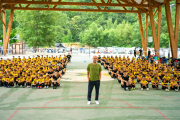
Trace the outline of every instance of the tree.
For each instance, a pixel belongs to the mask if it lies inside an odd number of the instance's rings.
[[[57,20],[59,14],[57,12],[43,11],[18,11],[18,13],[16,17],[16,21],[17,20],[19,24],[17,28],[17,30],[20,35],[21,40],[23,40],[30,46],[34,47],[34,48],[42,46],[49,46],[53,45],[57,36],[56,35],[57,31],[56,33],[55,31],[57,27],[55,27]]]

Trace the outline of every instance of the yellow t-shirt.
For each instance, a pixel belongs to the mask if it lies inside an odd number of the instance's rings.
[[[142,80],[141,79],[141,83],[146,84],[144,83],[148,83],[145,79],[144,81]],[[144,84],[143,86],[145,86]]]
[[[171,88],[172,84],[177,84],[176,80],[175,82],[171,82],[170,85]]]
[[[129,75],[130,78],[134,77],[134,75]]]
[[[5,82],[6,77],[5,79],[3,76],[2,81],[3,82]]]
[[[162,77],[167,81],[169,81],[171,78],[172,77],[166,76]]]
[[[18,78],[18,81],[21,82],[25,81],[25,79],[23,78]]]
[[[8,80],[9,82],[13,82],[14,84],[14,78],[9,78]]]
[[[14,77],[18,77],[18,74],[13,74]]]
[[[137,75],[137,78],[142,78],[142,74],[141,76],[139,75]]]
[[[136,81],[134,80],[135,81],[131,81],[131,84],[136,84]]]
[[[31,83],[32,79],[33,78],[26,78],[26,81],[30,81]]]
[[[3,74],[0,74],[1,79],[3,76]]]
[[[35,78],[33,82],[35,83],[38,82],[39,79]]]
[[[45,78],[45,81],[49,82],[50,80],[51,82],[51,78]]]
[[[161,83],[162,87],[164,85],[168,85],[168,83],[166,81],[165,83],[163,82]]]
[[[151,82],[157,84],[159,82],[157,81],[152,80],[154,81]]]
[[[134,75],[138,75],[140,73],[138,72],[134,72]]]
[[[43,81],[44,83],[44,78],[40,79],[37,80],[42,83]]]

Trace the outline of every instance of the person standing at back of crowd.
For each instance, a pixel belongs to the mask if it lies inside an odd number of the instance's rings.
[[[148,60],[150,58],[151,54],[151,52],[149,48],[148,50]]]
[[[71,57],[70,53],[68,53],[67,58],[68,58],[68,62],[71,62]]]
[[[139,58],[143,59],[142,58],[142,48],[140,48],[139,53]]]
[[[136,59],[136,47],[134,50],[134,56]]]

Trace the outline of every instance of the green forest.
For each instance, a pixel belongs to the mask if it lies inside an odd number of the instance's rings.
[[[70,12],[62,11],[64,12],[58,11],[59,12],[51,11],[24,11],[16,10],[14,16],[12,29],[10,38],[14,37],[16,34],[20,34],[20,40],[23,41],[31,47],[37,47],[54,46],[54,43],[69,43],[78,42],[86,44],[89,44],[94,47],[98,47],[99,46],[104,47],[104,46],[108,47],[112,46],[125,47],[142,47],[137,14],[133,13],[104,13],[98,12],[100,13],[94,12]],[[161,29],[160,42],[160,47],[166,48],[169,44],[169,38],[166,19],[164,5],[162,11]],[[176,7],[174,5],[172,8],[172,15],[173,25],[175,25],[175,11]],[[2,22],[0,22],[0,40],[4,39],[3,38],[3,29]],[[10,13],[10,10],[6,10],[6,23],[8,24],[9,17]],[[151,28],[149,24],[148,31],[148,37],[152,36]],[[141,14],[143,22],[144,28],[145,30],[145,14]],[[148,43],[148,47],[153,47],[153,43]],[[155,20],[158,21],[158,14],[155,15]],[[10,44],[18,41],[16,40],[11,40]],[[77,6],[73,6],[70,8],[78,8]],[[171,4],[175,4],[175,1],[172,1]],[[87,9],[88,9],[88,6],[82,6]],[[111,9],[110,7],[106,9]],[[131,9],[130,7],[126,9]],[[177,45],[180,46],[180,43]]]

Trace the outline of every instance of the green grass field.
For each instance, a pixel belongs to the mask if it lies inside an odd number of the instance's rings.
[[[57,89],[51,89],[53,88],[45,89],[17,88],[8,88],[0,87],[0,120],[33,120],[37,120],[42,119],[46,120],[50,119],[55,120],[63,119],[72,120],[76,119],[79,120],[83,119],[114,120],[131,120],[135,119],[150,120],[156,119],[161,120],[180,120],[180,92],[173,92],[175,91],[166,92],[163,90],[153,90],[150,85],[150,91],[141,91],[138,83],[136,89],[137,90],[128,91],[124,91],[121,87],[117,80],[113,80],[109,81],[101,81],[99,101],[101,103],[97,106],[94,101],[95,90],[93,90],[92,95],[92,104],[87,106],[87,92],[88,82],[61,81],[61,86]],[[86,69],[87,64],[91,62],[90,58],[83,56],[77,57],[72,57],[72,62],[68,64],[67,69],[81,69]],[[79,66],[75,68],[75,67],[74,65]],[[86,60],[86,62],[83,61]]]

